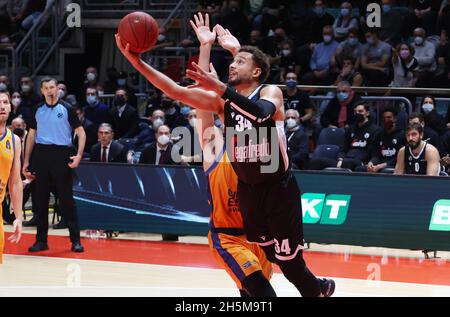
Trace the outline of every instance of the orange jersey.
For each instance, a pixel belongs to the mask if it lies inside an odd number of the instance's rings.
[[[226,151],[222,150],[216,161],[206,172],[209,188],[209,203],[211,206],[212,210],[210,218],[210,228],[212,231],[237,235],[243,234],[243,223],[237,197],[237,189],[238,179],[228,158]]]

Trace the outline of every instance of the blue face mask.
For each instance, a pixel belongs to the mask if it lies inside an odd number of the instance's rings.
[[[386,4],[382,6],[383,12],[386,13],[390,12],[391,10],[391,5]]]
[[[188,114],[191,110],[191,108],[187,106],[183,106],[182,108],[181,106],[180,112],[183,116],[187,116]]]
[[[339,92],[337,95],[338,100],[342,102],[346,101],[348,99],[349,95],[349,93],[345,92]]]
[[[297,85],[297,81],[292,79],[290,79],[286,81],[286,85],[287,87],[292,89],[296,87]]]
[[[118,79],[117,82],[118,86],[122,87],[125,86],[126,83],[126,79]]]
[[[346,8],[342,8],[344,9],[341,9],[341,15],[344,17],[346,17],[350,15],[350,9]]]
[[[430,113],[434,108],[434,105],[430,103],[427,103],[423,104],[422,108],[426,114]]]
[[[314,13],[318,16],[323,16],[325,13],[325,9],[322,7],[315,7],[313,10]]]
[[[368,37],[367,39],[366,37],[366,42],[370,45],[374,45],[375,43],[375,41],[373,37]]]
[[[97,100],[96,96],[87,96],[86,100],[89,105],[91,105],[95,104]]]
[[[348,40],[348,44],[351,46],[356,46],[358,42],[358,39],[356,38],[349,38]]]

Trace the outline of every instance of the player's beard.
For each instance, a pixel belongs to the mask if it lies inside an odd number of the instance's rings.
[[[419,141],[411,143],[410,144],[411,149],[415,150],[416,149],[420,146],[421,142],[421,140],[419,140]]]

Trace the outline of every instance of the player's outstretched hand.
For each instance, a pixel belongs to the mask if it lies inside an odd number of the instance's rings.
[[[226,50],[230,51],[233,56],[233,57],[238,53],[241,46],[239,42],[236,37],[234,37],[228,29],[224,29],[221,25],[217,24],[213,29],[217,34],[218,41],[222,48]]]
[[[137,53],[131,52],[129,48],[130,46],[128,42],[126,45],[127,46],[124,46],[120,39],[120,38],[119,34],[115,34],[116,44],[119,49],[122,53],[134,67],[136,65],[140,62],[140,55]]]
[[[189,87],[200,87],[206,90],[214,91],[221,96],[226,90],[226,85],[219,80],[217,73],[211,62],[210,65],[210,72],[205,71],[199,67],[200,66],[193,61],[192,66],[197,70],[195,71],[188,69],[186,72],[187,77],[195,81],[197,84]]]
[[[13,227],[14,233],[7,239],[13,243],[18,243],[20,240],[22,236],[22,219],[16,219],[13,223]]]
[[[202,13],[199,12],[198,14],[194,15],[195,24],[191,19],[190,23],[192,27],[196,34],[198,41],[199,39],[200,45],[213,45],[215,41],[216,37],[216,33],[215,30],[211,31],[210,29],[209,20],[209,16],[206,12],[204,19]]]

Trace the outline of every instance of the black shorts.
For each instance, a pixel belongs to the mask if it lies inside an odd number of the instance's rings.
[[[299,249],[302,249],[304,244],[303,235],[302,210],[301,203],[301,194],[294,176],[289,170],[280,181],[254,185],[250,185],[239,182],[238,187],[238,197],[244,224],[244,230],[247,236],[248,241],[257,243],[264,246],[274,245],[277,258],[287,258],[298,253]]]

